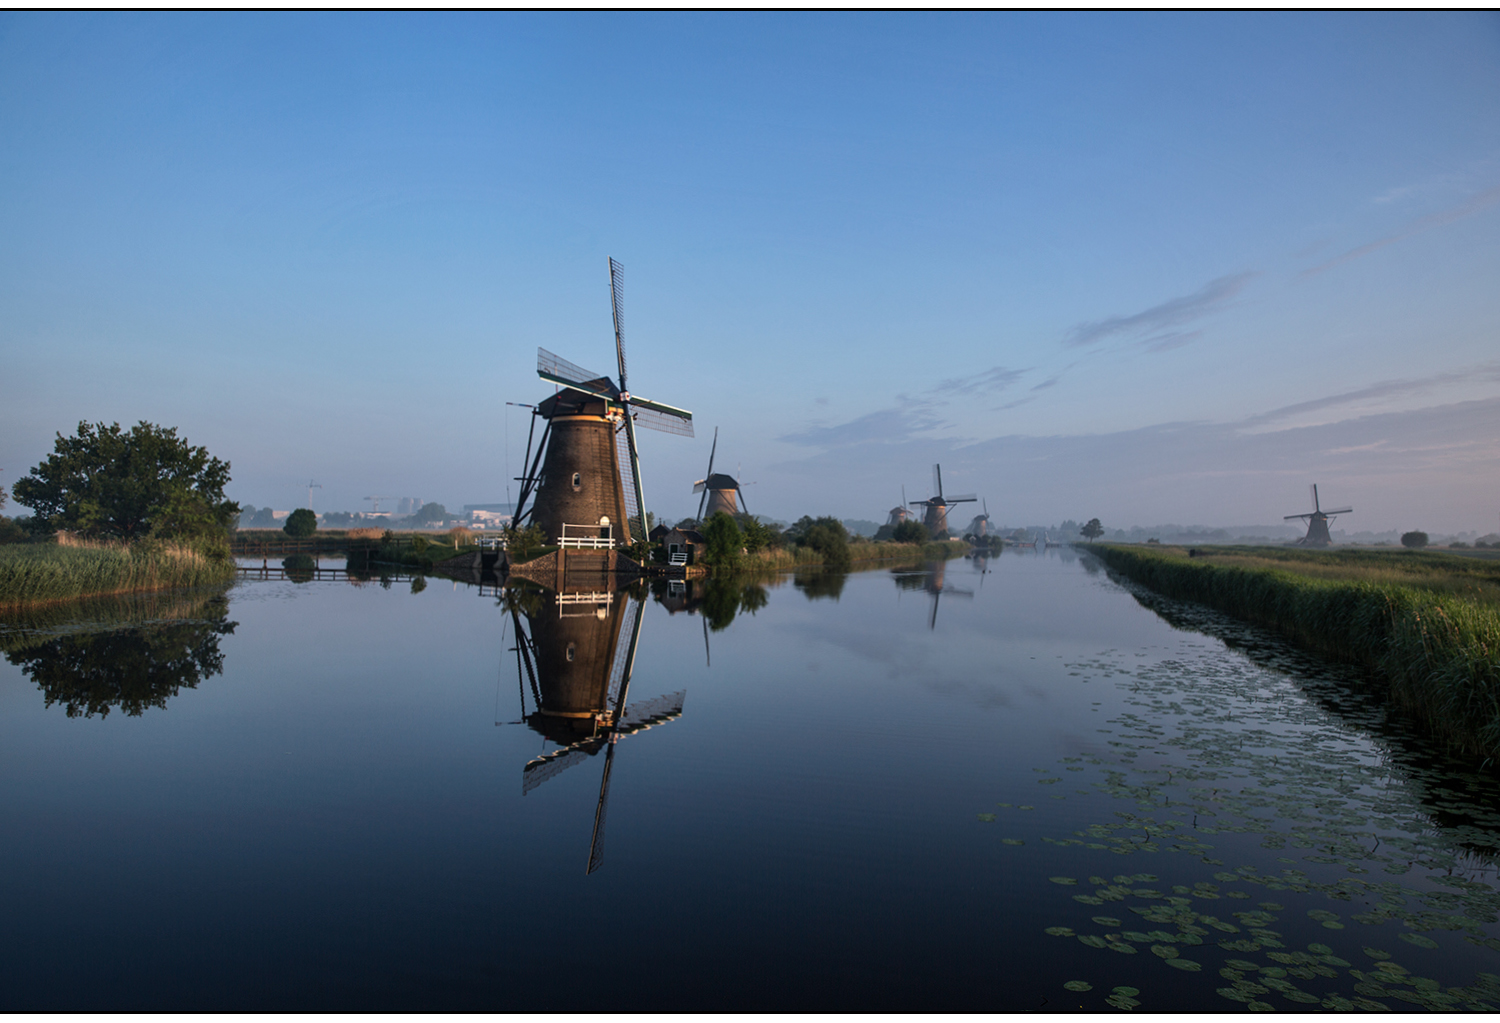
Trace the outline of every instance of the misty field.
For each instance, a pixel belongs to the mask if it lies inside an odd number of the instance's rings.
[[[1112,569],[1166,596],[1197,601],[1247,621],[1273,628],[1304,646],[1371,669],[1388,684],[1391,697],[1457,750],[1491,756],[1500,753],[1500,563],[1434,553],[1399,551],[1317,551],[1268,548],[1199,550],[1101,545],[1094,550]]]

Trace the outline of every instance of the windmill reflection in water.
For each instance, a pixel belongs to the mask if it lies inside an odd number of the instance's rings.
[[[893,574],[898,590],[921,589],[932,597],[928,628],[935,630],[940,600],[944,593],[971,600],[975,595],[972,589],[953,586],[946,581],[947,561],[935,561],[926,563],[921,571],[894,569]],[[976,561],[981,574],[988,570]]]
[[[593,873],[602,865],[609,786],[618,741],[681,716],[685,690],[640,701],[631,699],[631,680],[640,637],[645,594],[622,588],[613,575],[599,574],[578,585],[567,585],[560,591],[530,591],[529,598],[508,600],[516,635],[515,650],[525,724],[560,747],[528,762],[523,769],[523,796],[554,776],[603,752],[604,762],[586,872]],[[527,712],[526,690],[530,689],[531,709]]]

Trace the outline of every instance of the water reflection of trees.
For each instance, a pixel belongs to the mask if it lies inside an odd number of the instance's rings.
[[[849,573],[834,569],[815,569],[798,572],[793,578],[793,584],[808,600],[831,599],[838,600],[841,596]]]
[[[224,656],[218,645],[221,637],[233,633],[237,623],[228,621],[228,599],[221,594],[171,608],[171,618],[123,626],[112,623],[105,607],[95,604],[90,610],[106,613],[99,619],[67,623],[73,630],[57,636],[55,625],[50,636],[27,629],[23,623],[8,622],[6,660],[22,669],[43,691],[47,707],[62,703],[69,717],[106,717],[113,708],[137,717],[150,707],[162,708],[182,688],[195,688],[199,683],[223,671]],[[123,601],[116,611],[115,622],[138,620],[142,604]]]

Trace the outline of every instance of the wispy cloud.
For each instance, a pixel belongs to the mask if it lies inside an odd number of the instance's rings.
[[[925,404],[913,403],[908,406],[875,411],[845,423],[832,425],[816,425],[777,437],[781,442],[814,447],[841,447],[869,443],[888,443],[910,439],[913,435],[933,430],[943,425],[943,421]]]
[[[946,379],[924,393],[940,399],[945,396],[968,395],[981,393],[988,394],[1004,391],[1026,374],[1030,369],[1013,369],[1002,366],[997,366],[987,370],[967,376]]]
[[[1476,195],[1460,205],[1417,219],[1396,234],[1384,237],[1353,249],[1304,271],[1299,275],[1303,277],[1313,276],[1429,230],[1478,214],[1500,202],[1500,187],[1494,187]]]
[[[1251,430],[1311,413],[1342,406],[1358,405],[1422,392],[1445,386],[1478,382],[1500,382],[1500,362],[1488,362],[1456,371],[1428,376],[1384,381],[1358,389],[1289,405],[1248,417],[1240,424],[1241,428]]]
[[[1248,272],[1217,278],[1192,294],[1174,298],[1140,312],[1126,316],[1115,315],[1073,328],[1063,342],[1066,347],[1081,347],[1097,344],[1116,336],[1147,336],[1143,342],[1150,350],[1161,351],[1167,348],[1149,348],[1152,343],[1168,337],[1179,337],[1183,335],[1166,333],[1175,328],[1185,326],[1221,308],[1237,296],[1258,273]]]

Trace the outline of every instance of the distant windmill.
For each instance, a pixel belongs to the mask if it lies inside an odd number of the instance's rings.
[[[903,484],[902,489],[902,504],[890,510],[887,526],[894,527],[903,524],[910,518],[911,514],[906,506],[907,503]]]
[[[930,535],[936,540],[948,535],[947,515],[949,508],[959,503],[971,503],[978,500],[977,495],[969,494],[953,497],[945,497],[942,488],[940,465],[934,464],[933,471],[935,496],[924,501],[908,502],[912,505],[926,506],[924,521]]]
[[[739,481],[728,474],[712,472],[717,442],[717,426],[705,477],[694,483],[692,492],[701,495],[697,518],[700,523],[705,522],[705,515],[710,518],[720,510],[731,516],[747,510]]]
[[[1333,516],[1352,513],[1352,508],[1348,508],[1325,511],[1320,508],[1317,485],[1313,484],[1310,489],[1314,504],[1314,512],[1285,516],[1283,520],[1308,519],[1308,530],[1306,536],[1298,543],[1308,546],[1326,546],[1332,543],[1328,525]]]
[[[977,538],[982,538],[987,536],[987,530],[990,519],[987,509],[987,500],[983,502],[983,514],[975,516],[970,525],[968,530],[968,534]]]
[[[621,527],[610,535],[625,545],[631,542],[633,528],[639,537],[646,537],[641,475],[635,426],[692,437],[692,412],[632,395],[627,388],[623,325],[623,267],[611,258],[609,262],[612,309],[619,373],[618,387],[607,377],[579,367],[539,347],[537,375],[565,388],[537,405],[528,439],[525,474],[518,499],[515,522],[527,521],[541,528],[551,544],[560,541],[564,525]],[[534,459],[531,446],[537,417],[546,422]]]

